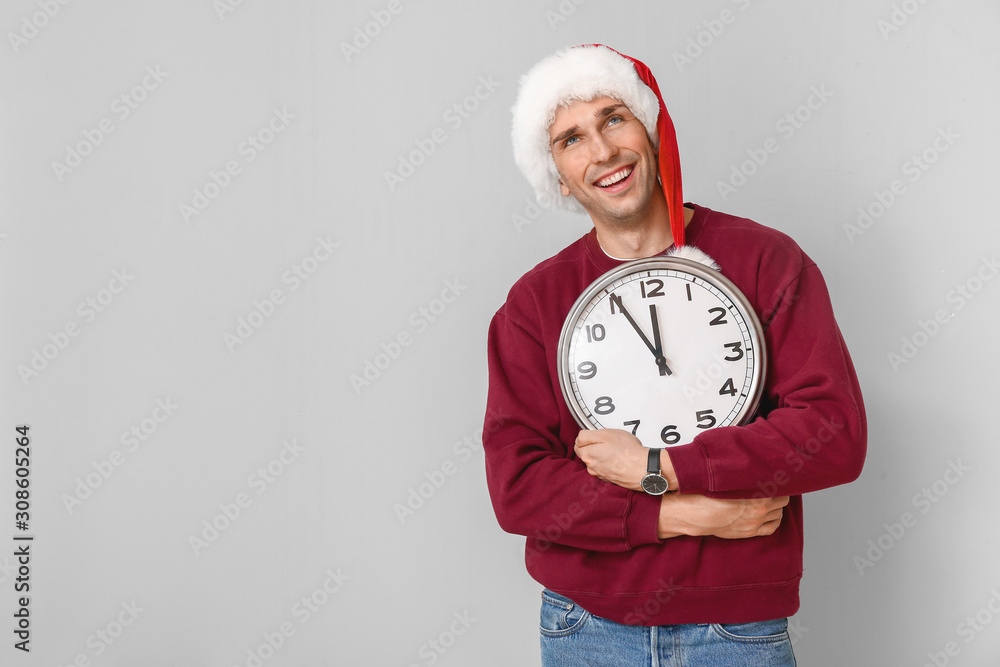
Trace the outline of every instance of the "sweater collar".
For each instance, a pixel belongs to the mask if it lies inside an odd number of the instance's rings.
[[[619,260],[608,256],[598,242],[596,228],[592,228],[590,232],[584,237],[588,254],[602,274],[630,260]],[[702,229],[711,210],[692,203],[685,203],[685,207],[690,208],[695,212],[685,231],[686,243],[690,245],[696,245]],[[663,255],[674,247],[673,245],[656,254]]]

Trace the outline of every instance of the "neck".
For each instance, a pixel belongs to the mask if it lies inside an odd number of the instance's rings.
[[[624,221],[594,220],[598,242],[607,254],[620,259],[634,259],[654,256],[661,253],[672,245],[674,241],[670,228],[668,210],[665,200],[660,196],[658,205],[647,215],[640,219]],[[693,209],[683,208],[685,228],[693,216]]]

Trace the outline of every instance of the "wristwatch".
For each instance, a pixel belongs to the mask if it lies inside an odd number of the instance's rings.
[[[641,481],[641,488],[647,493],[651,495],[662,495],[668,491],[669,484],[666,478],[661,474],[660,459],[660,453],[663,448],[650,448],[647,461],[647,474]]]

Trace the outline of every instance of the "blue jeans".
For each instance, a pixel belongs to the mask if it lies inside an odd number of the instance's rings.
[[[734,624],[699,624],[648,626],[624,625],[593,615],[567,598],[546,589],[542,594],[540,621],[542,667],[792,667],[796,666],[785,618],[759,622]]]

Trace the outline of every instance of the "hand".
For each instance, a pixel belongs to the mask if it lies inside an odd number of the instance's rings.
[[[620,429],[581,430],[576,440],[574,450],[581,461],[586,464],[589,473],[603,480],[634,491],[641,491],[641,480],[646,474],[649,449],[643,446],[639,440],[629,432]],[[677,481],[668,457],[661,452],[661,473],[668,481],[670,489],[677,489]]]
[[[653,324],[654,342],[651,343],[624,305],[620,298],[612,294],[612,312],[616,305],[618,309],[622,313],[630,324],[653,355],[661,376],[665,374],[673,374],[667,365],[662,353],[658,323],[656,314],[655,305],[650,305],[650,311]]]
[[[661,540],[681,535],[700,536],[714,536],[727,539],[741,539],[772,534],[777,530],[783,515],[783,509],[789,502],[788,496],[772,498],[737,499],[716,499],[697,494],[672,494],[662,498],[658,526],[658,534]]]
[[[659,368],[661,376],[673,374],[667,364],[663,352],[656,308],[655,304],[650,304],[650,311],[653,334],[653,342],[655,361]]]

